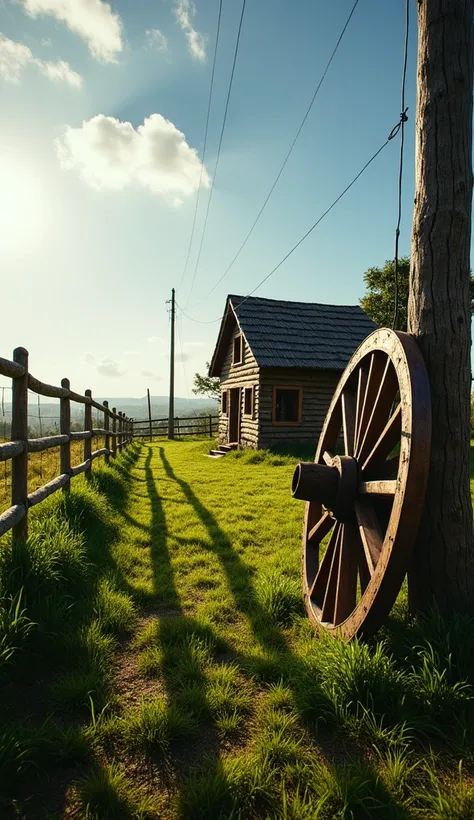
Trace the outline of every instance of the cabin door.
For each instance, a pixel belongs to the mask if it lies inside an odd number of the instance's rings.
[[[241,388],[235,388],[230,390],[229,424],[228,429],[228,443],[240,443],[240,427],[241,405]]]

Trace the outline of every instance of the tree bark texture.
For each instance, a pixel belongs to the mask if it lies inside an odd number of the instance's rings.
[[[418,50],[418,90],[416,124],[416,190],[412,239],[408,326],[419,342],[429,374],[432,403],[433,431],[430,471],[425,507],[409,579],[410,601],[415,609],[425,608],[433,598],[443,611],[474,612],[474,552],[472,536],[472,511],[470,493],[470,403],[471,381],[470,354],[470,257],[472,178],[473,0],[418,0],[419,41]]]

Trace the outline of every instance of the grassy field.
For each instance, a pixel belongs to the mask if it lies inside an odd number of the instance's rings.
[[[27,546],[13,549],[5,537],[0,543],[0,816],[32,818],[114,818],[311,820],[374,818],[472,820],[474,813],[474,622],[461,616],[445,622],[434,610],[422,623],[408,618],[404,590],[383,632],[369,644],[343,644],[313,633],[302,609],[300,587],[300,539],[303,509],[288,493],[295,459],[261,452],[236,452],[217,462],[204,457],[209,442],[138,444],[108,468],[98,468],[90,486],[78,478],[69,497],[53,496],[32,515],[32,535]]]

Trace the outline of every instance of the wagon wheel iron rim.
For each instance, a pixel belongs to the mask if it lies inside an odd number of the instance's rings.
[[[428,376],[420,350],[412,335],[383,328],[368,336],[353,355],[338,384],[323,426],[314,463],[298,465],[293,478],[293,496],[306,500],[302,558],[303,591],[306,610],[312,624],[347,640],[357,636],[366,638],[375,633],[389,613],[396,599],[407,571],[422,512],[429,468],[431,435],[431,408]]]

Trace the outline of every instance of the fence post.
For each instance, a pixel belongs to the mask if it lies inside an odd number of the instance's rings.
[[[212,416],[210,413],[209,418],[209,436],[211,440],[212,438]]]
[[[12,379],[12,408],[11,439],[22,441],[24,446],[22,453],[13,458],[11,464],[11,498],[12,506],[20,504],[25,506],[25,516],[13,528],[13,538],[26,538],[28,533],[28,504],[27,500],[28,490],[28,447],[27,443],[28,435],[28,351],[22,347],[14,349],[13,360],[25,368],[25,375]]]
[[[175,434],[178,439],[180,436],[179,418],[178,416],[175,420]]]
[[[117,452],[117,435],[116,437],[117,428],[116,409],[114,406],[112,409],[113,416],[112,423],[112,430],[113,434],[112,441],[112,452],[113,458],[116,458]]]
[[[118,430],[119,434],[118,439],[119,439],[118,444],[118,450],[120,454],[122,452],[123,442],[123,415],[121,411],[119,411]]]
[[[105,409],[104,412],[104,429],[108,432],[110,428],[109,409],[109,404],[107,400],[104,400],[103,404]],[[110,448],[110,436],[106,433],[105,440],[105,447],[108,451]],[[110,456],[107,452],[105,456],[105,462],[108,466],[110,460]]]
[[[85,403],[84,422],[84,427],[85,431],[92,431],[92,407],[91,403]],[[90,437],[84,439],[84,461],[90,460],[92,451],[92,432]],[[85,471],[85,476],[87,480],[90,480],[91,476],[92,461],[89,466]],[[85,391],[85,397],[91,398],[92,394],[90,389]]]
[[[60,473],[70,475],[71,464],[70,447],[71,418],[70,407],[70,397],[60,399],[60,433],[68,436],[68,441],[60,446]],[[61,387],[67,390],[71,389],[69,379],[65,378],[61,382]],[[62,489],[67,493],[70,489],[70,481]]]

